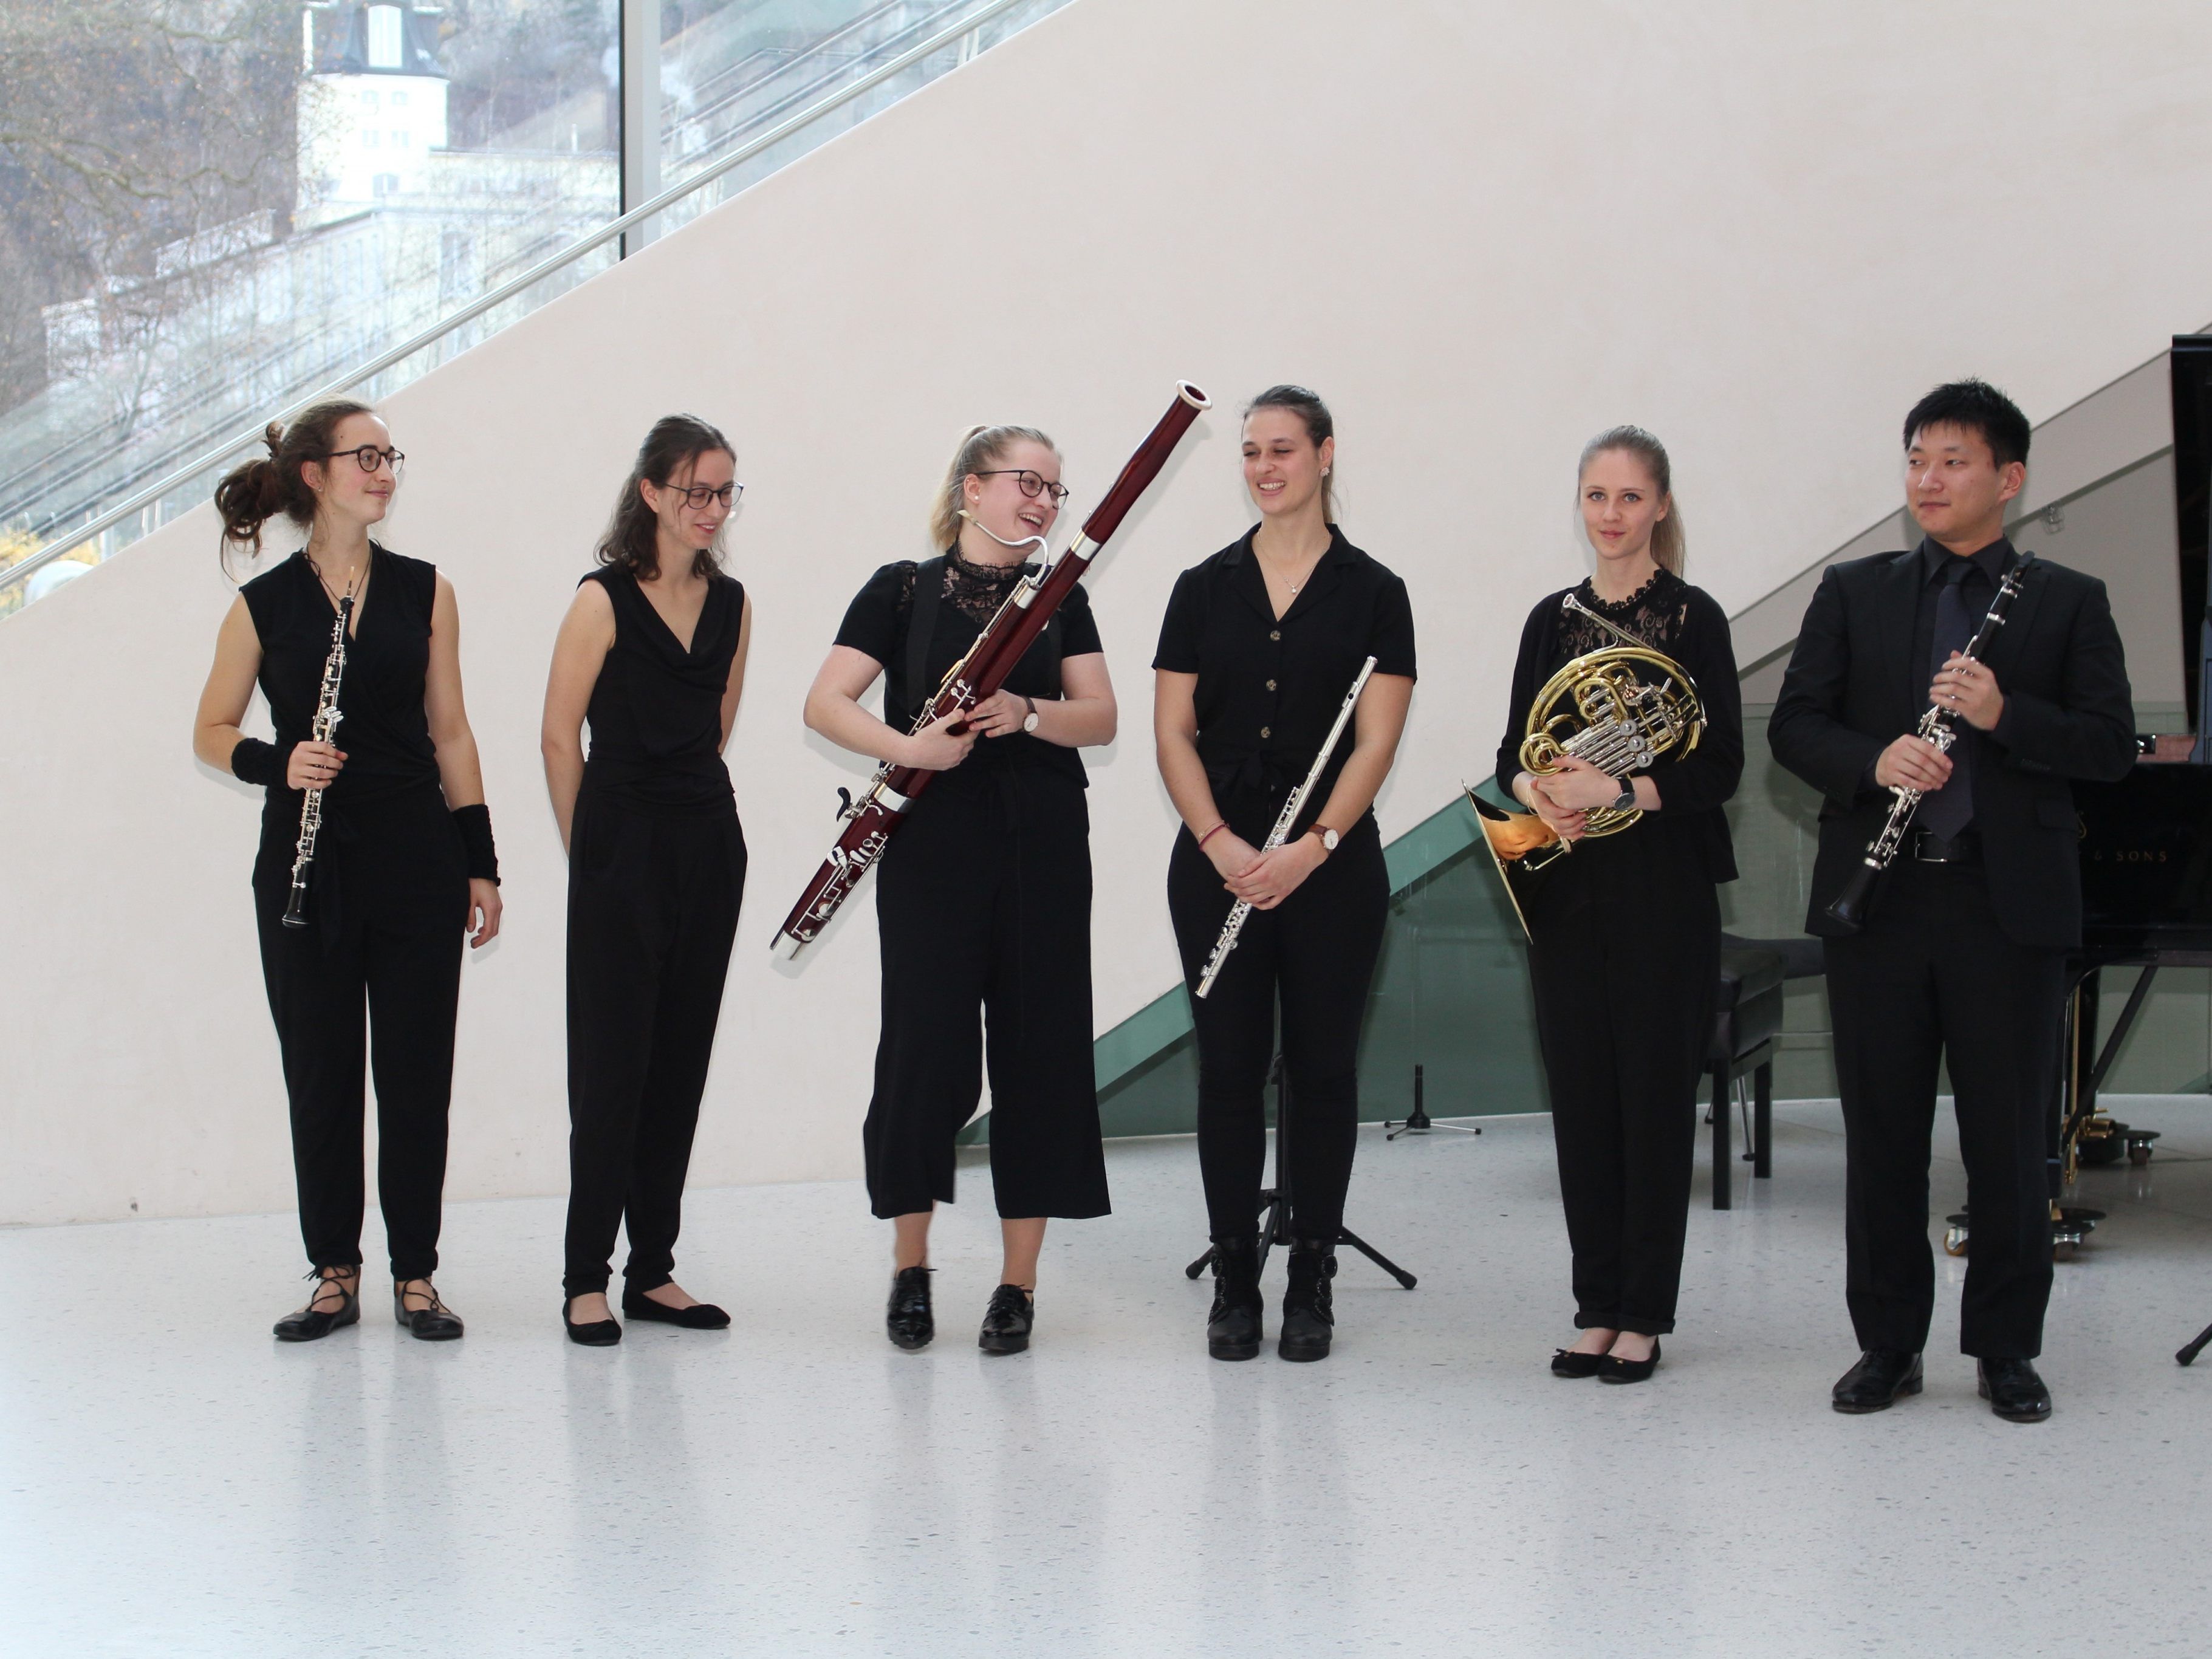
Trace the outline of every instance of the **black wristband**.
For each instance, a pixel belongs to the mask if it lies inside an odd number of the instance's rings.
[[[488,806],[479,804],[453,810],[451,816],[462,840],[468,878],[499,884],[498,862]]]
[[[234,776],[253,786],[271,787],[283,783],[286,753],[271,743],[242,736],[231,752],[229,766]]]

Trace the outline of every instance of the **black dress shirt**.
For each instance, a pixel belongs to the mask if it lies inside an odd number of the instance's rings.
[[[1414,634],[1410,601],[1403,580],[1331,527],[1331,544],[1285,612],[1276,617],[1253,545],[1256,529],[1179,576],[1163,622],[1154,669],[1195,675],[1196,745],[1219,805],[1227,812],[1225,795],[1279,797],[1310,769],[1366,656],[1376,657],[1376,673],[1416,678]],[[1308,804],[1318,811],[1353,746],[1346,732]]]

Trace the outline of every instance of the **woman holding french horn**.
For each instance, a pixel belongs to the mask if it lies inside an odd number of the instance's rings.
[[[1683,534],[1665,449],[1649,432],[1626,425],[1601,434],[1584,448],[1578,470],[1579,511],[1597,562],[1589,579],[1536,604],[1523,629],[1497,775],[1565,846],[1539,883],[1516,884],[1530,941],[1529,960],[1571,1249],[1577,1341],[1552,1356],[1555,1376],[1627,1383],[1647,1380],[1660,1361],[1660,1337],[1674,1329],[1693,1162],[1697,1093],[1717,988],[1720,925],[1716,885],[1737,875],[1723,805],[1738,787],[1743,756],[1737,676],[1726,617],[1712,599],[1682,579]],[[1539,720],[1576,707],[1554,678],[1579,679],[1597,665],[1577,661],[1626,646],[1636,682],[1686,696],[1672,706],[1678,731],[1649,760],[1600,765],[1531,734]]]

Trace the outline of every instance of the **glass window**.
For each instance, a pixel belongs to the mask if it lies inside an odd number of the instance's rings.
[[[367,8],[368,38],[367,51],[368,67],[377,70],[395,70],[402,68],[402,14],[399,7],[393,5],[372,5]]]

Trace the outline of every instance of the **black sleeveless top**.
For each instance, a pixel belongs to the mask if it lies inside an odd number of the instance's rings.
[[[440,776],[424,701],[436,578],[435,567],[372,544],[370,568],[361,597],[337,702],[341,718],[333,740],[348,761],[325,793],[325,802],[341,810],[437,785]],[[258,634],[262,656],[258,682],[270,708],[280,752],[311,738],[337,609],[302,551],[244,585],[240,591]],[[270,787],[270,819],[296,830],[301,794],[279,783]]]
[[[586,790],[653,810],[672,812],[734,811],[733,793],[722,755],[721,706],[740,634],[745,601],[742,584],[720,573],[714,574],[688,652],[627,570],[609,568],[593,571],[582,579],[604,588],[613,609],[617,633],[595,684],[587,712],[591,741],[584,781]]]
[[[911,671],[911,627],[915,611],[916,562],[897,561],[878,569],[849,605],[835,643],[857,650],[884,665],[884,720],[896,731],[908,732],[950,669],[961,659],[1016,585],[1035,566],[981,567],[949,554],[944,557],[931,637],[921,657],[925,672],[917,679]],[[1062,658],[1103,651],[1086,592],[1079,582],[1068,591],[1051,621],[1003,684],[1002,690],[1039,701],[1058,700],[1063,696],[1060,669]],[[1045,768],[1084,786],[1088,778],[1078,750],[1017,732],[1001,738],[980,739],[961,765],[939,775],[939,782],[969,786],[1004,768]]]

